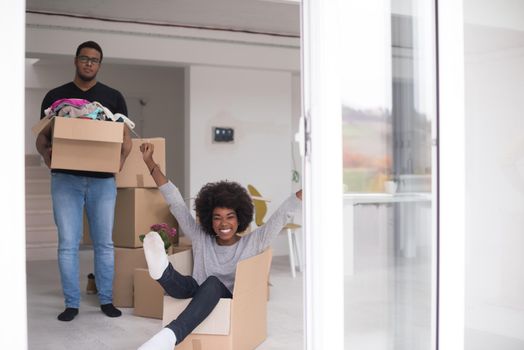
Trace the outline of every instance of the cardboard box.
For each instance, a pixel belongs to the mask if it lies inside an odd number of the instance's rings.
[[[147,269],[137,268],[134,272],[134,309],[133,314],[137,316],[162,319],[163,311],[163,303],[164,291],[158,282],[151,278]],[[190,275],[192,268],[192,257],[191,246],[172,247],[173,255],[169,255],[169,260],[176,270],[184,275]]]
[[[75,118],[56,117],[52,118],[44,118],[32,128],[33,132],[38,134],[52,122],[52,152],[51,169],[57,169],[80,170],[115,173],[119,172],[120,162],[121,147],[123,140],[123,123]]]
[[[174,226],[178,228],[176,221],[170,212],[168,207],[158,189],[137,189],[137,192],[132,189],[118,189],[115,207],[115,213],[113,231],[113,242],[116,247],[133,248],[137,248],[142,247],[142,243],[139,238],[140,235],[150,232],[150,226],[156,223],[166,223],[172,227]],[[84,209],[83,222],[83,232],[82,243],[88,245],[92,245],[86,213]]]
[[[140,145],[146,142],[152,143],[154,146],[154,160],[159,166],[162,172],[166,174],[165,138],[150,138],[148,139],[132,139],[132,149],[125,162],[123,168],[120,173],[116,174],[116,183],[118,188],[131,188],[135,187],[144,188],[156,188],[157,186],[150,174],[149,170],[143,160],[142,154],[140,150]]]
[[[232,299],[221,298],[211,314],[199,325],[195,328],[191,334],[195,334],[210,335],[208,334],[228,336],[230,332],[231,316],[231,311]],[[179,315],[188,305],[192,299],[175,299],[166,295],[164,298],[164,311],[171,315]],[[168,323],[163,323],[163,327],[176,318],[172,318]]]
[[[164,291],[159,283],[151,278],[147,268],[138,268],[134,270],[134,307],[133,314],[136,316],[147,317],[151,318],[162,319],[163,311],[163,303]]]
[[[130,248],[119,248],[115,247],[114,251],[115,259],[115,271],[113,285],[113,304],[117,307],[133,307],[134,296],[133,285],[134,272],[136,268],[147,268],[147,264],[146,262],[143,248],[134,249]]]
[[[46,117],[40,119],[36,124],[32,126],[31,130],[35,137],[39,135],[42,130],[46,129],[46,127],[51,125],[51,122],[54,117]]]
[[[182,246],[172,247],[172,251],[168,257],[168,259],[173,266],[177,271],[183,275],[191,275],[193,268],[193,263],[192,246],[188,245],[184,245]]]
[[[267,287],[271,257],[271,250],[269,249],[254,257],[241,261],[237,266],[233,299],[220,300],[219,304],[206,319],[198,327],[198,333],[193,332],[175,348],[179,350],[197,350],[204,349],[227,350],[237,350],[254,349],[267,338]],[[188,300],[180,300],[164,296],[163,327],[175,319],[183,309]],[[229,329],[226,333],[224,322],[229,318]],[[225,315],[229,309],[229,316]]]
[[[113,233],[113,239],[115,246],[132,248],[141,247],[142,243],[139,239],[139,235],[150,233],[150,226],[159,223],[165,223],[172,227],[178,227],[176,220],[170,212],[167,204],[158,189],[134,188],[117,189],[117,197],[115,209],[115,219]]]

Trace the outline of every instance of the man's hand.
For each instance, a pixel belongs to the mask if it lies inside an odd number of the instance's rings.
[[[125,162],[132,149],[132,142],[129,129],[128,129],[127,125],[124,125],[123,130],[123,141],[121,149],[121,154],[120,161],[119,172],[121,172],[123,168]]]
[[[125,160],[122,156],[120,159],[119,172],[121,172],[125,163]]]
[[[302,189],[296,192],[296,194],[297,198],[301,200],[302,200]]]
[[[49,125],[42,130],[36,139],[35,145],[37,150],[42,157],[47,167],[50,168],[51,166],[52,151],[51,134],[51,126]]]
[[[52,151],[52,147],[50,146],[48,147],[47,147],[42,155],[44,161],[47,167],[50,168],[51,166]]]

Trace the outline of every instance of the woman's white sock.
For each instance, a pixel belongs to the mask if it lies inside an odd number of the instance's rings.
[[[165,270],[168,266],[169,262],[164,248],[164,243],[161,237],[157,232],[151,231],[144,237],[143,244],[145,256],[147,263],[150,276],[155,280],[160,279]]]
[[[172,330],[168,328],[164,328],[150,339],[145,343],[138,348],[138,350],[173,350],[175,346],[176,342],[176,336]]]

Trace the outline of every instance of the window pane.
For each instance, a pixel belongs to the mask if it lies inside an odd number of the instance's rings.
[[[344,21],[342,59],[343,64],[342,87],[345,275],[345,349],[406,349],[421,350],[434,348],[435,330],[435,231],[433,224],[432,185],[434,154],[433,142],[436,98],[435,85],[435,59],[434,10],[432,1],[384,0],[376,2],[342,1],[341,5]]]

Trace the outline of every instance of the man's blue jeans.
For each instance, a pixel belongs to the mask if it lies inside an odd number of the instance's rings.
[[[65,297],[65,307],[80,308],[79,259],[78,252],[83,230],[83,210],[85,205],[94,252],[94,260],[95,280],[97,287],[100,304],[112,303],[112,289],[114,270],[114,250],[112,238],[112,234],[116,196],[116,185],[114,177],[108,178],[95,178],[62,173],[51,173],[51,191],[55,221],[58,231],[58,260],[64,297]]]

